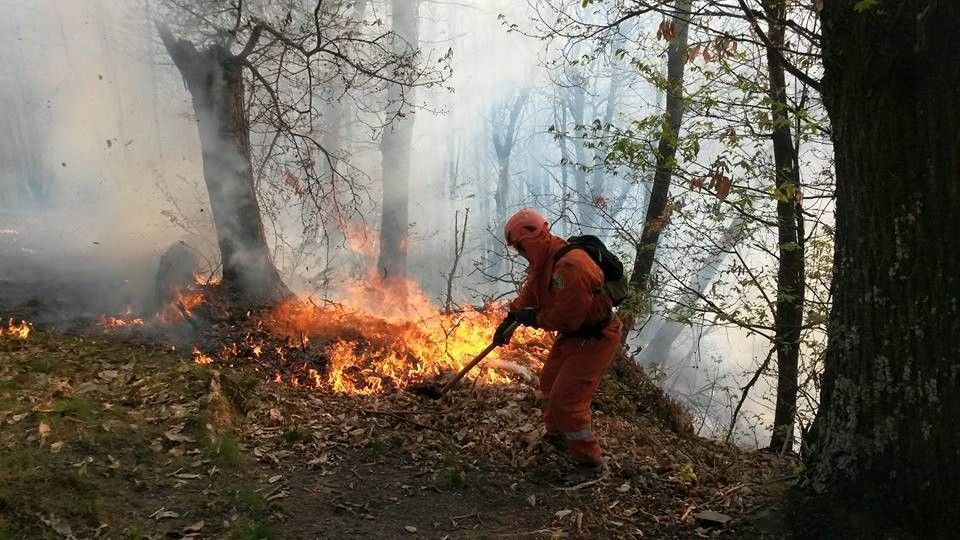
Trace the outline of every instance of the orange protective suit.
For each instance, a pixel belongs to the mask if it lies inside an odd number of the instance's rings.
[[[520,294],[510,305],[511,311],[529,308],[537,308],[536,325],[559,333],[544,365],[540,379],[540,388],[545,401],[544,420],[548,435],[562,437],[572,458],[583,464],[600,464],[600,445],[591,429],[590,403],[604,372],[608,368],[620,346],[621,322],[612,312],[612,303],[609,297],[599,292],[603,284],[603,272],[583,249],[571,249],[556,260],[557,253],[567,243],[562,239],[552,235],[544,229],[542,234],[527,235],[520,243],[519,250],[529,262],[528,275]],[[514,244],[507,232],[508,243]]]

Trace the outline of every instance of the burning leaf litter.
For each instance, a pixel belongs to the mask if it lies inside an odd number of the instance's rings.
[[[27,340],[33,328],[31,324],[21,320],[20,323],[15,323],[13,318],[9,318],[5,327],[1,322],[0,325],[0,336],[11,338],[15,340]]]
[[[293,299],[264,314],[250,314],[240,321],[230,318],[212,279],[196,274],[194,283],[178,289],[175,298],[146,321],[128,309],[118,316],[101,316],[96,323],[106,332],[133,332],[189,324],[201,330],[191,350],[195,364],[234,367],[254,364],[265,378],[294,386],[357,394],[381,394],[456,372],[488,344],[504,312],[500,306],[470,307],[451,313],[442,313],[412,282],[369,277],[349,285],[343,301],[322,308],[310,302]],[[526,328],[517,332],[511,345],[494,351],[475,372],[475,383],[506,384],[518,378],[531,382],[553,340],[545,331]]]

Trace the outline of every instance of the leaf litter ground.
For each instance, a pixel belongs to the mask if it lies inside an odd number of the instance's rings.
[[[0,338],[0,538],[70,537],[83,538],[497,538],[601,538],[753,536],[747,516],[776,500],[791,483],[797,464],[762,452],[747,452],[692,436],[664,397],[635,370],[604,382],[595,403],[595,425],[608,459],[608,473],[597,481],[574,486],[563,485],[566,458],[539,440],[539,405],[528,386],[520,382],[496,386],[464,384],[439,402],[399,390],[377,395],[338,394],[272,383],[252,367],[211,369],[159,346],[38,331],[25,341]]]

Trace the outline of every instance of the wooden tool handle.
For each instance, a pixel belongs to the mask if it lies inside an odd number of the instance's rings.
[[[443,386],[440,392],[440,396],[444,395],[445,393],[457,383],[474,367],[479,363],[491,352],[498,346],[496,343],[491,343],[456,375],[453,379]],[[508,334],[513,332],[520,325],[514,321],[508,329]]]

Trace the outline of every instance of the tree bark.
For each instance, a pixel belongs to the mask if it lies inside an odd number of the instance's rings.
[[[855,0],[832,0],[822,9],[824,70],[823,97],[831,121],[836,163],[836,267],[833,288],[834,295],[820,409],[816,418],[813,454],[808,461],[806,479],[820,500],[849,501],[848,509],[871,507],[884,525],[896,520],[922,537],[953,537],[960,522],[955,503],[960,499],[960,391],[960,157],[960,65],[955,56],[955,35],[960,23],[960,2],[907,0],[854,9]]]
[[[406,277],[407,267],[407,252],[409,237],[409,197],[411,144],[414,122],[412,116],[398,117],[384,132],[381,141],[383,196],[378,267],[382,277],[389,279],[402,279]],[[419,41],[419,0],[393,0],[391,18],[393,32],[403,39],[398,42],[401,54],[410,47],[417,48]],[[387,114],[391,117],[407,102],[413,102],[414,88],[393,84],[388,89]]]
[[[676,0],[675,7],[678,16],[674,18],[675,36],[668,49],[667,86],[666,109],[664,123],[658,146],[653,184],[630,281],[636,295],[646,296],[649,286],[649,277],[652,270],[661,233],[666,224],[666,212],[673,171],[676,165],[675,159],[676,149],[685,108],[683,97],[684,61],[683,54],[687,47],[688,35],[688,22],[691,11],[691,0]],[[624,316],[623,341],[627,339],[634,326],[635,320],[633,316]]]
[[[801,190],[798,161],[791,133],[791,123],[787,108],[785,71],[780,50],[784,49],[784,29],[786,9],[784,0],[764,0],[763,7],[769,22],[767,34],[770,43],[766,50],[769,82],[769,94],[773,128],[772,134],[775,168],[775,181],[777,209],[779,263],[777,281],[777,295],[774,318],[778,376],[774,423],[769,449],[781,452],[792,447],[794,439],[794,422],[797,402],[799,353],[804,301],[804,257],[803,218],[799,195]]]
[[[160,34],[166,48],[185,81],[192,97],[194,109],[197,115],[202,154],[203,172],[220,249],[223,272],[223,285],[231,290],[244,305],[274,304],[291,295],[273,264],[263,228],[259,204],[256,196],[251,161],[248,118],[244,98],[243,64],[222,45],[214,45],[199,52],[189,41],[175,38],[165,26],[159,25]]]

